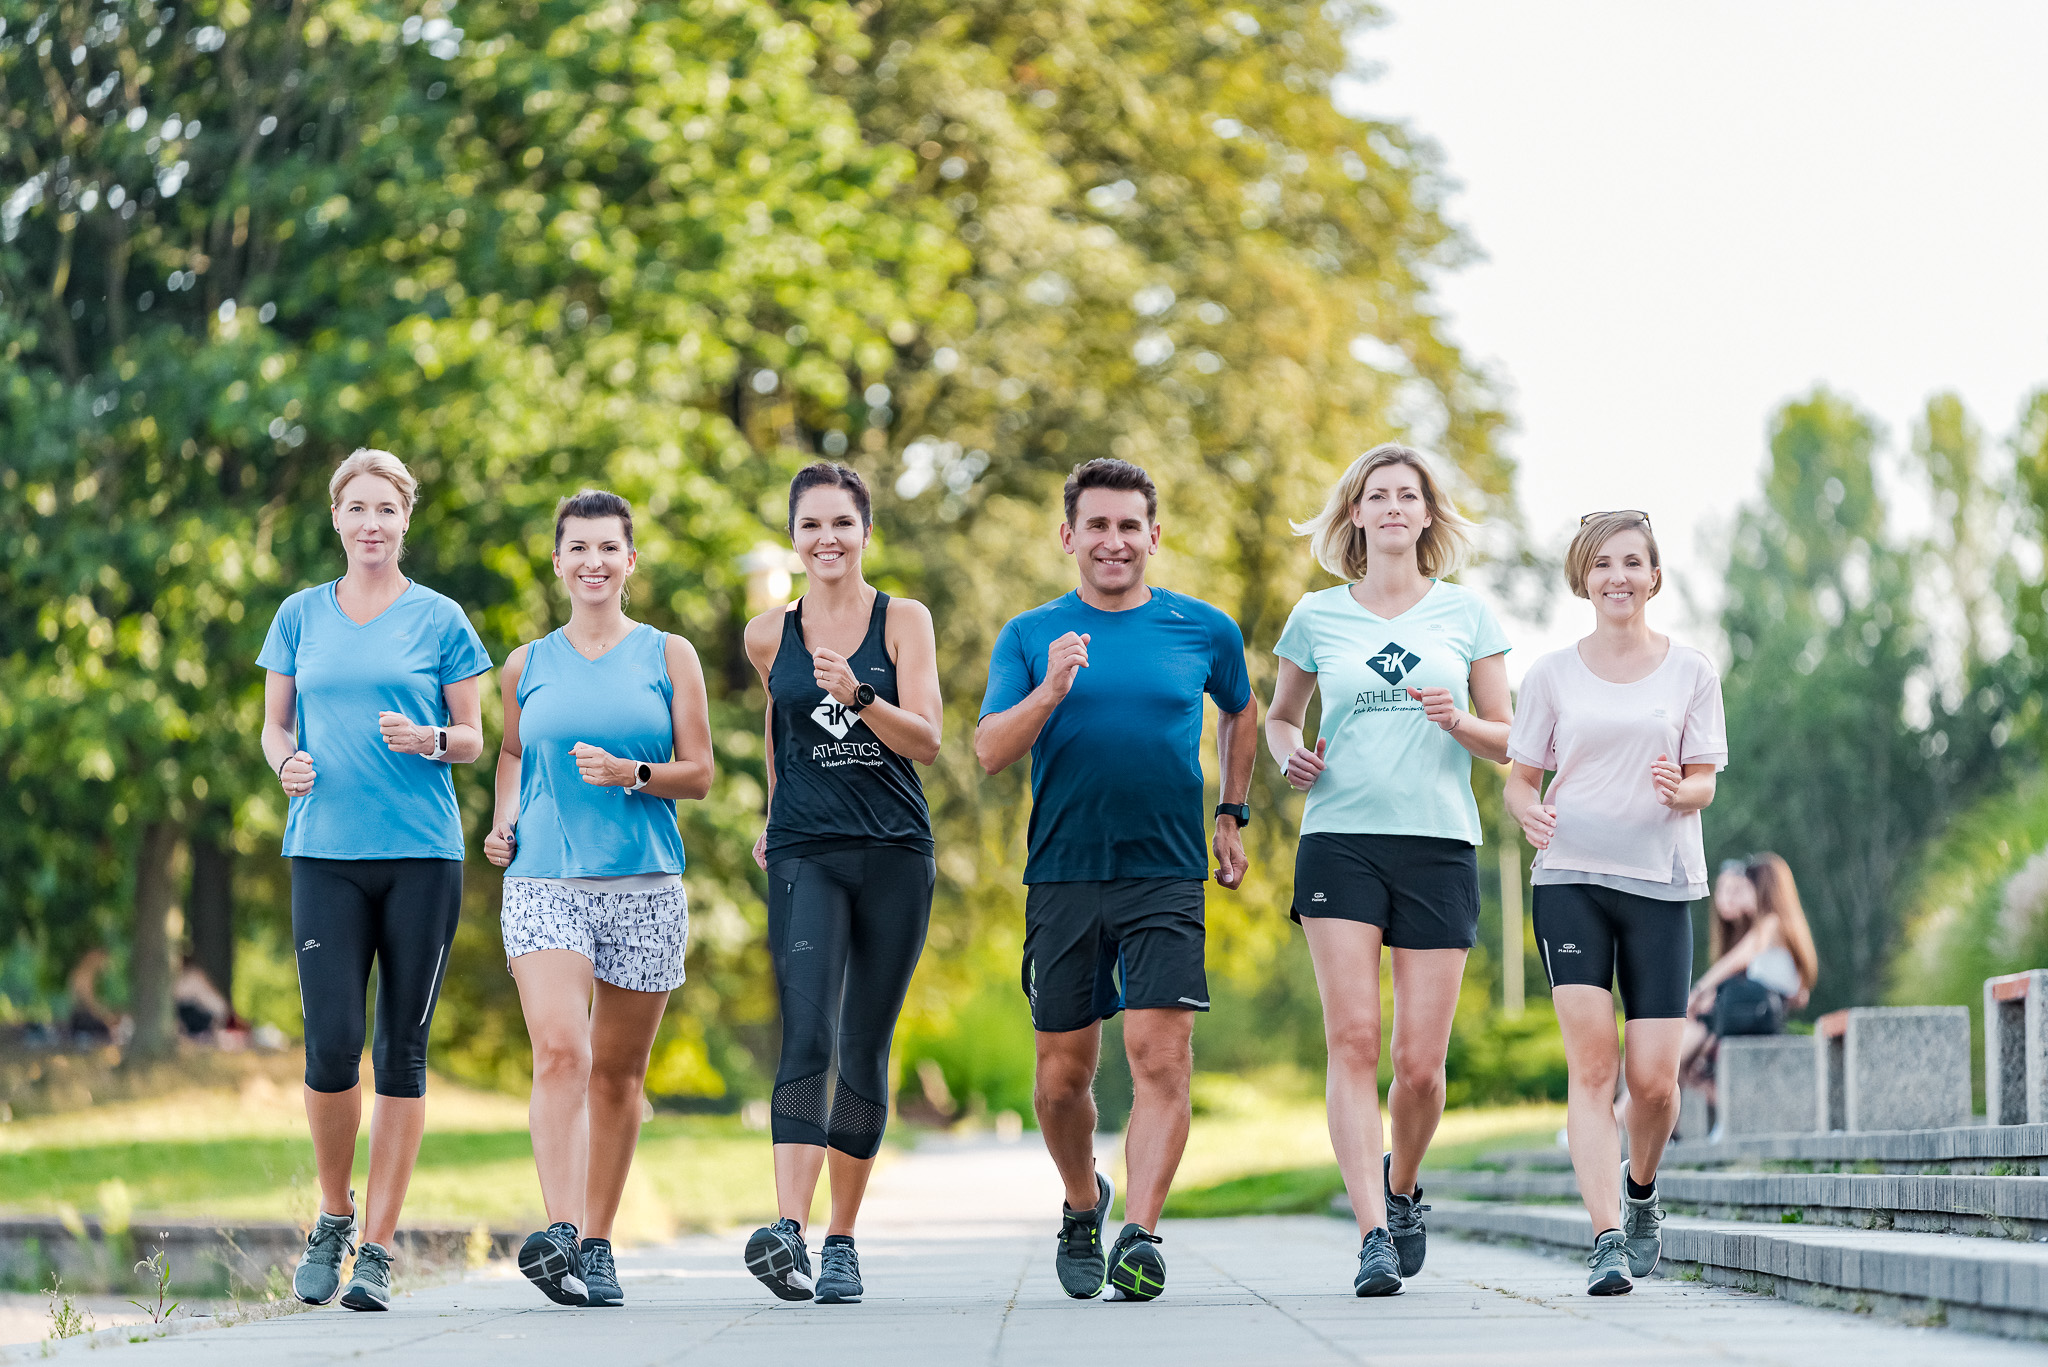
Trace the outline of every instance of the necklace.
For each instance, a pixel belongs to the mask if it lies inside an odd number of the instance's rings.
[[[607,652],[631,633],[632,627],[629,623],[627,631],[612,639],[590,647],[577,642],[573,634],[565,627],[563,632],[574,648],[585,658],[594,660]]]

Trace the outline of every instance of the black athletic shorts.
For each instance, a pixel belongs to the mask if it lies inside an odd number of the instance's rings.
[[[1033,1023],[1037,1031],[1062,1032],[1088,1027],[1124,1009],[1175,1008],[1207,1011],[1210,1004],[1205,971],[1204,879],[1135,878],[1100,881],[1039,883],[1028,887],[1022,985],[1030,1000]]]
[[[1291,918],[1337,918],[1380,926],[1386,946],[1403,949],[1470,949],[1476,941],[1480,901],[1476,847],[1462,840],[1427,836],[1312,832],[1299,838]]]
[[[1692,931],[1689,902],[1658,899],[1594,885],[1573,883],[1537,885],[1533,890],[1533,923],[1551,986],[1582,985],[1611,990],[1618,977],[1625,1019],[1685,1017],[1691,979]]]

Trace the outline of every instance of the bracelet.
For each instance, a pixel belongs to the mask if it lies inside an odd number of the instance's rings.
[[[274,776],[282,783],[282,768],[284,764],[289,762],[292,756],[288,754],[284,759],[278,762],[274,769]]]
[[[1462,718],[1464,714],[1461,712],[1454,712],[1453,721],[1449,731],[1454,734],[1458,730],[1462,723]]]

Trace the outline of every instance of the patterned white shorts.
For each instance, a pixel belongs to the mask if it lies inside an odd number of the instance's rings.
[[[546,879],[508,878],[503,883],[501,926],[507,960],[544,949],[568,949],[591,960],[597,979],[630,991],[668,992],[684,983],[689,911],[685,889],[681,885],[644,891],[593,891]]]

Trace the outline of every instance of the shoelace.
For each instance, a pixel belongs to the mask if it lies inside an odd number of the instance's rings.
[[[358,1251],[355,1269],[355,1277],[369,1276],[388,1286],[390,1281],[391,1254],[379,1246],[366,1244]]]
[[[612,1249],[607,1244],[595,1244],[581,1250],[586,1273],[586,1282],[592,1278],[600,1278],[616,1283],[617,1279],[616,1270]]]
[[[317,1220],[308,1235],[308,1251],[318,1251],[323,1254],[331,1253],[334,1263],[338,1265],[345,1253],[356,1253],[356,1246],[348,1237],[349,1226],[345,1224],[328,1224]]]
[[[1622,1266],[1625,1261],[1625,1252],[1619,1240],[1602,1242],[1596,1246],[1586,1259],[1586,1265],[1593,1270],[1599,1269],[1603,1263],[1610,1263],[1617,1267]]]
[[[1098,1252],[1100,1248],[1100,1229],[1092,1220],[1090,1214],[1077,1214],[1069,1212],[1064,1214],[1060,1239],[1066,1253],[1070,1256],[1083,1256]]]
[[[1156,1245],[1163,1244],[1163,1237],[1152,1234],[1139,1229],[1122,1236],[1119,1240],[1119,1244],[1134,1244],[1140,1241]]]
[[[859,1280],[859,1263],[856,1249],[853,1245],[828,1244],[821,1251],[820,1266],[821,1276],[837,1273]]]

